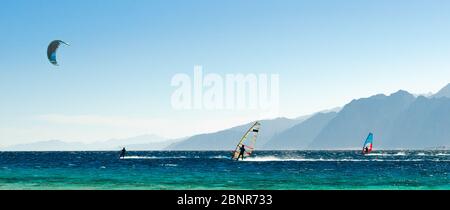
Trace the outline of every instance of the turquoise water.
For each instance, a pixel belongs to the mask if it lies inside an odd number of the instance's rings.
[[[228,158],[229,152],[129,152],[127,159],[118,160],[118,152],[0,152],[0,189],[450,189],[450,151],[378,151],[369,156],[363,156],[357,151],[263,151],[255,152],[255,156],[244,161],[232,161]]]

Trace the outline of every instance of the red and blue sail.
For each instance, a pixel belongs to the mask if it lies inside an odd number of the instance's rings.
[[[363,154],[367,154],[371,152],[373,148],[373,135],[374,134],[370,133],[369,134],[367,137],[363,147]]]

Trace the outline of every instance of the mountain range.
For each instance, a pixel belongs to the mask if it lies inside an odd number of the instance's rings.
[[[243,133],[255,122],[252,122],[247,124],[235,127],[214,133],[197,135],[190,137],[183,141],[175,143],[171,145],[166,148],[168,150],[225,150],[232,147],[236,145],[238,140],[242,137]],[[264,131],[259,133],[258,140],[258,144],[263,145],[270,141],[275,134],[281,133],[287,129],[305,120],[301,117],[296,119],[280,118],[269,120],[264,120],[260,121],[262,128]]]
[[[401,90],[389,95],[380,94],[368,97],[353,100],[341,108],[337,108],[293,119],[281,118],[260,121],[261,125],[260,134],[258,138],[257,147],[264,150],[299,150],[338,149],[360,149],[366,136],[370,132],[374,133],[374,148],[379,149],[411,149],[450,148],[450,83],[436,93],[428,96],[414,95],[406,91]],[[249,123],[216,132],[197,135],[181,139],[172,140],[152,135],[146,135],[123,139],[113,139],[92,144],[74,143],[68,143],[56,140],[38,142],[30,144],[24,144],[1,148],[4,151],[51,151],[56,150],[60,151],[91,150],[117,150],[122,147],[126,147],[130,150],[232,150],[244,133],[254,122]]]
[[[436,148],[450,148],[450,83],[437,93],[428,97],[414,95],[402,90],[389,95],[379,94],[366,98],[356,99],[347,104],[343,108],[320,112],[297,121],[284,118],[261,121],[260,137],[258,139],[258,148],[266,150],[297,150],[342,149],[360,149],[366,136],[372,131],[375,136],[375,148],[382,149],[413,149]],[[165,149],[172,150],[231,150],[249,126],[252,123],[209,134],[197,135],[171,145]]]

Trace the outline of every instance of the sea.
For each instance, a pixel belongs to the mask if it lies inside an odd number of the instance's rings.
[[[0,189],[31,190],[143,190],[261,190],[345,190],[362,189],[403,190],[450,189],[450,151],[397,151],[377,151],[365,156],[358,151],[255,151],[254,155],[241,161],[230,160],[230,151],[166,151],[128,152],[126,159],[119,159],[119,152],[0,152]]]

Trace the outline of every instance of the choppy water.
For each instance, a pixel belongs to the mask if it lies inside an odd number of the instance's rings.
[[[257,151],[253,157],[241,162],[233,161],[229,159],[230,152],[130,152],[125,160],[118,160],[118,152],[0,152],[0,189],[450,189],[450,151],[379,151],[367,156],[363,156],[357,151]]]

